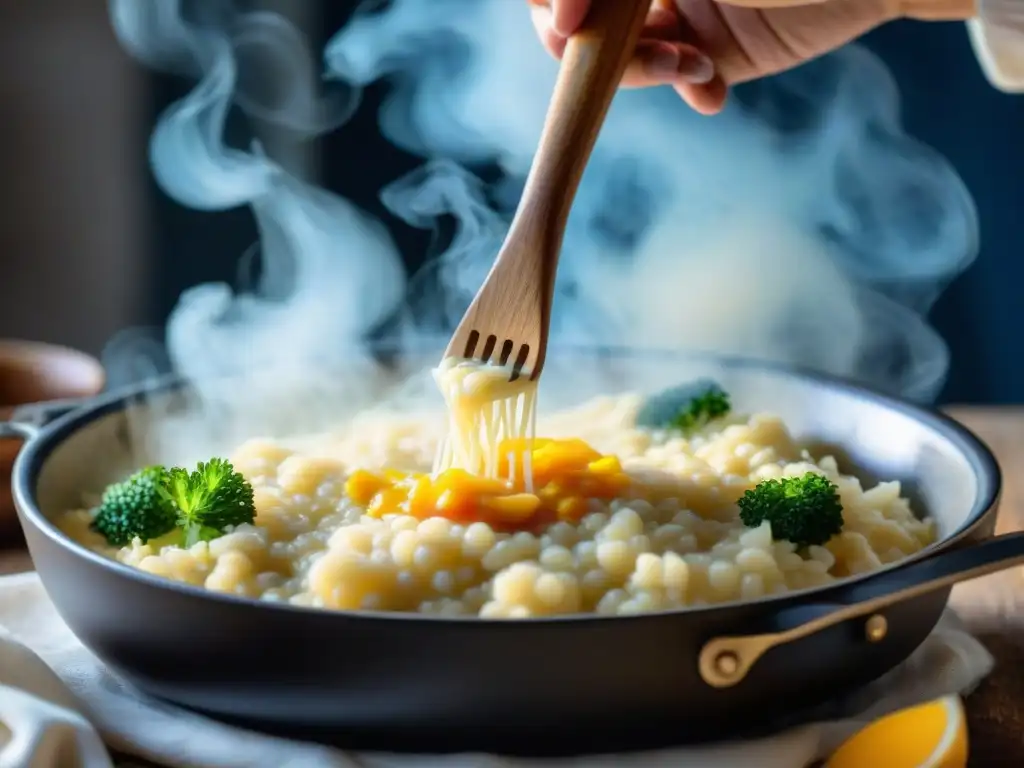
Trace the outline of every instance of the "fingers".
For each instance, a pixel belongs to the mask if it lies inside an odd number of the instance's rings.
[[[626,87],[644,87],[650,85],[669,84],[691,108],[703,115],[718,114],[724,107],[729,87],[717,72],[713,61],[695,46],[679,41],[691,38],[690,30],[685,29],[673,0],[654,0],[637,51],[637,59],[627,70],[622,84]],[[666,48],[674,49],[671,55]]]
[[[714,62],[695,46],[680,42],[684,37],[678,14],[672,10],[672,3],[655,0],[633,59],[628,66],[622,81],[622,87],[635,88],[669,85],[698,113],[708,115],[719,113],[724,105],[728,89],[724,80],[716,74]],[[590,5],[590,0],[528,0],[532,19],[538,36],[546,50],[558,60],[564,55],[567,39],[581,24]]]
[[[591,5],[591,0],[551,0],[552,12],[552,25],[557,34],[567,37],[575,32],[581,25]]]
[[[717,114],[723,110],[727,99],[728,87],[724,80],[721,76],[716,75],[711,81],[705,84],[681,83],[673,87],[690,108],[702,115],[708,116]]]
[[[666,11],[653,10],[633,59],[628,66],[622,82],[622,86],[633,88],[690,83],[702,84],[710,82],[714,75],[714,63],[694,46],[672,41],[672,37],[679,38],[678,17]],[[543,0],[531,0],[530,7],[532,20],[539,38],[547,51],[556,58],[561,59],[568,39],[555,28],[553,9]]]
[[[564,51],[567,40],[567,35],[561,35],[554,29],[552,10],[544,0],[529,0],[531,19],[541,43],[551,55],[560,60]]]
[[[556,51],[564,50],[565,39],[574,33],[582,24],[591,5],[591,0],[527,0],[531,8],[532,18],[543,43],[550,52],[560,57],[560,52],[556,54]]]
[[[628,66],[622,81],[622,87],[641,88],[659,85],[704,84],[708,83],[716,76],[713,62],[694,46],[658,40],[641,40],[638,44],[634,58]]]

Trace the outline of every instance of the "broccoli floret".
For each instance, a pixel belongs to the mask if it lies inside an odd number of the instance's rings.
[[[191,473],[181,468],[170,469],[165,487],[165,496],[173,505],[177,513],[177,523],[184,531],[184,546],[189,547],[199,541],[208,541],[223,534],[227,527],[254,522],[255,512],[253,487],[227,460],[215,458],[201,464]]]
[[[161,466],[151,466],[136,473],[123,482],[107,487],[91,526],[104,536],[111,545],[124,546],[138,536],[143,542],[162,537],[178,529],[184,545],[188,547],[201,540],[210,540],[223,534],[226,528],[255,521],[254,488],[227,460],[215,458],[199,465],[191,473],[182,468],[167,469]]]
[[[774,540],[790,540],[799,547],[824,544],[841,531],[844,524],[843,510],[836,485],[823,476],[811,471],[801,476],[768,480],[745,492],[738,502],[741,520],[746,527],[756,528],[766,520],[770,523]]]
[[[174,530],[177,524],[177,512],[163,493],[168,474],[162,466],[151,466],[137,472],[122,482],[109,486],[104,493],[99,507],[92,521],[92,528],[104,536],[108,543],[115,546],[127,546],[136,536],[144,542],[163,536]]]
[[[704,426],[713,420],[727,415],[732,410],[729,395],[715,384],[695,396],[668,422],[668,427],[684,432],[690,432]]]
[[[637,426],[650,429],[674,429],[687,432],[705,425],[711,420],[727,415],[731,409],[730,398],[721,386],[712,379],[700,378],[662,391],[647,398],[637,414],[636,422]]]

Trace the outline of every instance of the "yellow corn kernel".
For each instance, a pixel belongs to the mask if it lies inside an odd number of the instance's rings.
[[[429,517],[435,513],[437,502],[437,487],[428,475],[423,475],[406,482],[408,507],[410,514],[421,519]]]
[[[394,488],[392,487],[383,489],[374,496],[367,507],[367,515],[378,518],[388,514],[403,512],[402,505],[407,499],[408,495],[406,489]]]
[[[466,522],[474,522],[478,520],[487,520],[486,515],[481,515],[481,508],[480,497],[476,494],[457,489],[449,489],[442,492],[438,497],[435,508],[435,514],[439,514],[453,521]]]
[[[507,492],[509,488],[508,484],[501,480],[477,476],[460,469],[450,469],[442,473],[433,481],[440,490],[450,490],[454,492],[478,495],[491,494],[499,495]]]
[[[560,499],[556,507],[556,513],[559,519],[563,521],[576,521],[583,517],[586,513],[588,506],[586,499],[576,496]]]
[[[527,493],[519,493],[496,497],[486,497],[481,500],[481,505],[496,513],[497,518],[505,522],[520,522],[528,519],[539,509],[541,501],[536,495]]]
[[[565,439],[563,440],[553,440],[543,444],[535,444],[534,452],[560,458],[584,463],[601,458],[601,454],[583,440],[575,439]]]
[[[477,508],[476,496],[470,493],[453,488],[449,488],[441,492],[435,504],[436,512],[453,520],[465,520],[472,519]]]
[[[528,450],[535,451],[556,441],[548,438],[536,438],[532,439],[520,438],[508,438],[500,441],[498,448],[499,455],[506,455],[513,453],[518,455],[523,453]]]
[[[617,473],[621,473],[621,465],[617,456],[605,456],[601,458],[590,462],[587,466],[588,471],[594,474],[605,475],[611,475]]]
[[[364,470],[356,470],[347,478],[344,488],[345,494],[354,502],[361,505],[369,504],[375,495],[383,489],[388,487],[392,484],[383,476]]]
[[[566,494],[566,489],[558,483],[554,482],[550,482],[539,490],[537,494],[544,502],[554,502]]]
[[[532,467],[535,475],[554,476],[569,471],[583,468],[591,461],[599,459],[602,455],[581,440],[560,440],[554,441],[534,450],[532,458]]]

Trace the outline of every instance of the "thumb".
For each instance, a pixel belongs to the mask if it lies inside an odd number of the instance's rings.
[[[563,37],[567,37],[575,32],[583,22],[591,6],[591,0],[550,0],[552,15],[552,26],[555,32]]]

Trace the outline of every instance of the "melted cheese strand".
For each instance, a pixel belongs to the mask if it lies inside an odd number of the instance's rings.
[[[433,471],[435,476],[448,469],[459,468],[476,475],[494,478],[498,476],[502,458],[508,458],[509,478],[515,478],[518,470],[527,489],[533,488],[528,446],[519,458],[498,456],[499,446],[505,439],[522,440],[526,447],[536,434],[536,404],[537,382],[525,377],[510,382],[512,368],[464,360],[446,359],[434,372],[434,377],[445,399],[448,410],[448,432],[436,455]]]

